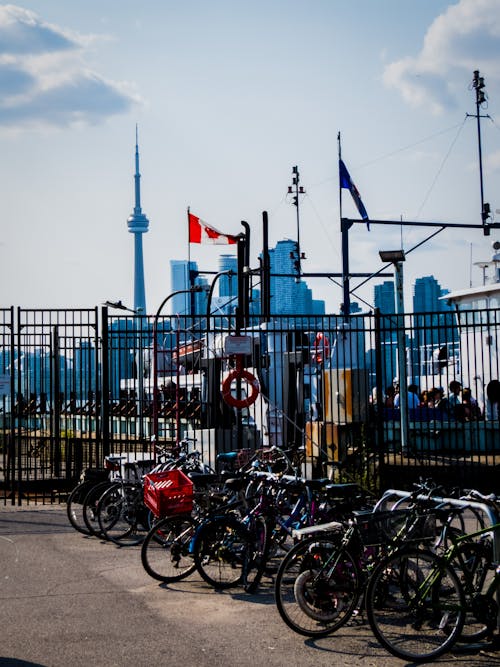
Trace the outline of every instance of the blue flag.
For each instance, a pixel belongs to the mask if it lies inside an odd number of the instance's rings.
[[[367,229],[370,230],[369,222],[369,218],[358,191],[343,161],[339,159],[339,182],[341,188],[345,188],[349,190],[360,215],[363,220],[367,221]]]

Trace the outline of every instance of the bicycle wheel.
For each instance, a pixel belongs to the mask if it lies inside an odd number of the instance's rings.
[[[461,634],[465,617],[465,601],[463,589],[457,576],[451,567],[431,553],[416,550],[395,553],[384,560],[373,571],[368,584],[366,596],[366,610],[368,619],[374,635],[389,652],[402,659],[415,662],[433,660],[451,648]]]
[[[89,535],[91,534],[84,520],[83,512],[84,502],[88,492],[97,484],[93,481],[88,480],[80,483],[72,490],[67,500],[67,515],[70,523],[74,529],[83,534]]]
[[[495,574],[494,568],[491,567],[493,555],[492,551],[493,547],[491,543],[463,542],[458,548],[457,554],[452,563],[455,568],[460,568],[462,572],[461,579],[464,590],[467,607],[464,627],[458,641],[466,643],[474,643],[490,635],[495,630],[497,623],[498,604],[487,592]]]
[[[97,504],[104,491],[111,487],[114,483],[110,481],[104,481],[93,486],[87,494],[83,503],[83,512],[82,512],[85,525],[90,535],[98,537],[102,537],[102,533],[98,523],[97,512]]]
[[[262,517],[257,517],[250,529],[253,539],[250,549],[247,552],[247,557],[245,561],[243,580],[244,578],[244,588],[247,593],[252,593],[256,591],[260,583],[265,570],[269,555],[270,547],[270,541],[268,533],[268,528],[265,521]]]
[[[166,583],[170,583],[181,580],[189,576],[196,568],[190,548],[197,524],[195,520],[189,515],[179,515],[165,518],[154,525],[147,535],[141,547],[141,561],[146,572],[153,578]]]
[[[121,546],[133,546],[141,543],[146,536],[145,523],[146,508],[143,503],[143,491],[140,485],[133,483],[125,483],[119,482],[106,490],[99,499],[96,510],[99,526],[103,537]]]
[[[362,590],[362,576],[356,561],[339,543],[338,537],[322,537],[314,536],[292,547],[278,568],[275,585],[275,601],[281,617],[290,628],[299,634],[312,637],[323,637],[335,631],[348,621],[358,604]]]
[[[195,536],[193,547],[194,562],[200,575],[207,583],[216,588],[221,589],[229,588],[238,585],[242,580],[244,567],[249,551],[253,547],[249,531],[233,517],[218,517],[203,524]]]

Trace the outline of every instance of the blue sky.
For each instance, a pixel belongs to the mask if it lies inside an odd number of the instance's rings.
[[[225,233],[239,233],[241,219],[251,223],[253,266],[261,247],[262,210],[269,211],[270,243],[296,236],[295,210],[286,196],[293,165],[297,165],[307,193],[301,203],[301,246],[307,257],[304,272],[341,272],[337,154],[337,132],[342,134],[342,155],[371,218],[480,223],[476,124],[465,115],[476,111],[470,84],[475,68],[485,77],[489,118],[482,122],[485,197],[494,212],[500,205],[497,186],[500,173],[500,0],[311,0],[255,0],[251,3],[235,0],[145,0],[140,4],[127,0],[34,0],[21,4],[0,4],[0,176],[2,184],[0,247],[2,306],[43,307],[91,307],[107,299],[133,303],[133,240],[125,223],[133,208],[135,123],[139,125],[143,210],[151,222],[144,240],[147,306],[152,313],[170,290],[169,260],[187,258],[186,207]],[[490,258],[491,243],[500,237],[495,231],[489,239],[476,230],[446,231],[408,256],[404,269],[408,294],[415,277],[434,274],[444,288],[455,289],[481,283],[481,271],[470,263]],[[377,271],[380,267],[378,250],[415,246],[428,234],[420,228],[357,227],[350,233],[351,271]],[[309,281],[317,298],[325,298],[329,312],[338,312],[342,291],[329,281]],[[215,269],[219,247],[191,246],[191,256],[203,269]],[[343,214],[357,216],[351,200],[344,194]],[[371,303],[373,282],[358,294]]]

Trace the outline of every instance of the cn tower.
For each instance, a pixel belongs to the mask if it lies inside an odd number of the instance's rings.
[[[140,197],[140,184],[139,161],[138,138],[138,131],[136,125],[135,166],[135,204],[133,213],[129,217],[127,221],[128,231],[135,235],[134,244],[134,310],[141,314],[146,314],[146,305],[142,235],[148,231],[149,225],[149,219],[142,213]]]

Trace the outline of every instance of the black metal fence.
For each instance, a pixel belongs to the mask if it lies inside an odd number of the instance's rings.
[[[0,492],[4,501],[19,502],[24,498],[44,502],[63,497],[86,467],[100,467],[106,454],[120,452],[147,458],[155,457],[153,442],[174,449],[182,441],[201,451],[206,461],[216,468],[219,453],[239,450],[239,461],[255,449],[276,446],[289,450],[306,476],[341,475],[358,480],[372,488],[409,484],[420,476],[494,491],[500,447],[498,412],[500,310],[452,312],[426,313],[401,316],[374,313],[350,316],[348,323],[340,316],[298,316],[257,318],[244,330],[232,316],[205,318],[181,317],[113,316],[106,310],[29,310],[9,308],[0,311]]]

